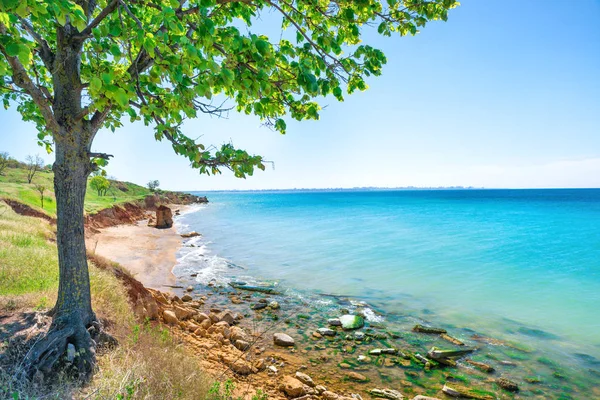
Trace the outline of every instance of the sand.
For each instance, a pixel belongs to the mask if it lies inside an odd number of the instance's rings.
[[[118,263],[125,268],[138,280],[147,287],[165,291],[169,285],[175,285],[176,279],[172,272],[172,270],[176,263],[176,254],[182,243],[182,239],[174,227],[166,229],[158,229],[147,226],[147,220],[143,220],[134,225],[122,225],[101,229],[100,233],[95,234],[86,241],[88,250]]]

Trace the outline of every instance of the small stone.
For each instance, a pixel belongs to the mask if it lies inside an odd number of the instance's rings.
[[[430,396],[417,395],[411,400],[440,400],[439,398],[429,397]]]
[[[318,385],[315,387],[315,391],[316,390],[318,394],[322,394],[323,392],[327,391],[327,388],[322,385]]]
[[[186,289],[187,292],[192,292],[194,289],[194,287],[192,286],[188,286]]]
[[[340,368],[345,369],[350,369],[353,367],[350,364],[346,363],[340,363],[339,366]]]
[[[321,328],[317,329],[317,332],[323,336],[327,336],[331,337],[336,336],[336,331],[333,330],[328,328]]]
[[[253,310],[259,310],[263,309],[267,307],[267,304],[265,303],[260,302],[255,304],[252,307]]]
[[[312,336],[318,339],[323,337],[323,335],[322,335],[318,332],[313,332]]]
[[[286,347],[290,347],[295,345],[295,342],[293,338],[286,334],[282,333],[275,333],[273,336],[274,344],[279,346]]]
[[[267,368],[269,373],[277,374],[278,371],[276,367],[272,365]]]
[[[364,318],[358,315],[344,315],[338,319],[340,320],[343,329],[348,330],[359,329],[363,327],[364,325]]]
[[[339,395],[336,394],[336,393],[328,391],[326,391],[321,393],[322,398],[326,400],[335,400],[339,399]]]
[[[342,326],[342,324],[339,318],[333,318],[328,320],[328,324],[332,326]]]
[[[187,294],[186,294],[182,296],[181,300],[184,302],[189,302],[193,300],[193,297],[191,295]]]
[[[359,363],[369,363],[371,362],[371,358],[363,355],[359,355],[357,359]]]
[[[306,374],[300,372],[296,372],[296,379],[297,379],[301,382],[311,387],[315,387],[315,384],[311,377]]]
[[[274,302],[269,303],[268,307],[274,310],[280,309],[280,306],[278,302],[276,301],[272,301]]]
[[[67,346],[67,360],[70,364],[71,363],[73,362],[75,358],[76,352],[75,346],[71,343],[70,342]]]
[[[267,304],[268,302],[268,300],[264,298],[262,298],[257,301],[260,303]]]
[[[364,340],[365,336],[365,333],[363,332],[355,332],[354,335],[354,339],[358,341]]]
[[[350,380],[358,382],[367,382],[370,380],[365,376],[356,372],[352,371],[353,372],[348,372],[346,375]]]

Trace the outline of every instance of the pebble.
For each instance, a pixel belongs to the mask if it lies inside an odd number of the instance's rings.
[[[274,344],[279,346],[286,347],[294,346],[295,342],[293,338],[286,334],[282,333],[275,333],[273,336]]]
[[[321,335],[323,336],[327,336],[331,337],[336,336],[336,331],[333,330],[328,328],[320,328],[316,331]]]

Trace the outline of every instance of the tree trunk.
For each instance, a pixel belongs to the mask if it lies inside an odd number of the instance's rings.
[[[56,145],[56,159],[53,169],[55,174],[54,183],[57,205],[57,241],[60,273],[58,297],[54,312],[56,316],[65,315],[71,315],[80,320],[83,324],[88,325],[95,319],[91,306],[90,286],[85,245],[84,224],[84,202],[88,176],[91,171],[87,149],[65,141],[58,141]]]

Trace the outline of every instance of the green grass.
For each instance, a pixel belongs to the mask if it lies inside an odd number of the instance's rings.
[[[38,171],[34,177],[31,185],[27,181],[27,170],[19,168],[8,168],[4,171],[4,175],[0,175],[0,198],[4,197],[16,200],[26,204],[37,210],[43,211],[49,215],[56,216],[56,205],[53,182],[54,177],[52,171]],[[116,204],[139,200],[152,193],[147,188],[128,182],[112,181],[112,185],[105,196],[100,196],[92,189],[88,186],[85,201],[85,211],[88,213],[93,213],[105,208],[108,208]],[[42,210],[39,192],[35,188],[36,183],[46,186],[46,191],[44,197],[44,207]]]

